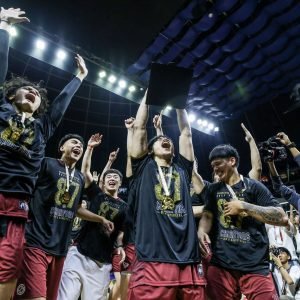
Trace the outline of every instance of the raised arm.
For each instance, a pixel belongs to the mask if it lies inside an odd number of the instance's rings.
[[[180,131],[179,144],[179,153],[185,158],[190,161],[194,161],[194,153],[192,139],[192,133],[190,125],[188,119],[188,115],[186,110],[184,109],[176,109],[178,126]]]
[[[116,148],[118,149],[110,153],[108,160],[100,176],[99,183],[100,190],[101,189],[103,189],[103,185],[104,185],[103,179],[104,175],[107,170],[111,169],[112,164],[113,164],[116,159],[119,152],[119,148]]]
[[[280,141],[281,143],[287,147],[290,151],[295,160],[298,165],[299,167],[300,165],[300,153],[298,149],[296,147],[295,143],[291,142],[288,136],[283,132],[281,132],[276,135],[276,136]]]
[[[261,159],[260,156],[259,151],[256,144],[254,139],[251,134],[244,125],[242,122],[241,126],[245,133],[245,140],[249,143],[250,149],[251,163],[252,167],[249,173],[249,177],[251,178],[259,181],[261,177],[262,167]]]
[[[133,136],[132,137],[131,157],[136,158],[137,158],[141,157],[147,153],[147,135],[146,126],[148,119],[148,113],[149,107],[146,103],[146,100],[147,92],[146,92],[139,106],[134,124]]]
[[[126,173],[126,177],[128,178],[132,176],[133,174],[132,170],[131,155],[131,151],[133,140],[133,128],[135,120],[135,118],[131,117],[127,119],[126,119],[124,123],[125,123],[125,127],[127,128],[127,154]]]
[[[274,191],[278,193],[286,200],[296,209],[299,211],[300,207],[300,196],[294,189],[287,187],[289,186],[284,185],[277,171],[274,161],[270,161],[269,160],[268,165],[270,171],[271,179]]]
[[[77,54],[75,58],[77,65],[79,70],[77,75],[62,91],[55,99],[49,108],[47,114],[50,118],[50,119],[54,126],[54,130],[58,126],[62,119],[74,95],[80,86],[84,78],[87,76],[88,72],[84,61],[82,57]]]
[[[2,85],[5,79],[7,71],[8,65],[9,40],[9,32],[11,25],[24,22],[29,22],[28,18],[21,15],[25,15],[25,11],[21,11],[18,7],[18,9],[11,8],[7,9],[2,8],[1,6],[0,17],[0,85]]]
[[[86,150],[84,154],[81,170],[81,171],[85,177],[85,188],[88,188],[91,184],[93,181],[93,176],[91,172],[91,160],[94,147],[98,146],[101,143],[102,139],[102,135],[99,135],[98,133],[96,134],[91,136],[88,142],[88,144]]]
[[[156,136],[158,136],[163,135],[162,124],[162,116],[160,113],[159,115],[155,115],[153,119],[153,124],[156,131]]]

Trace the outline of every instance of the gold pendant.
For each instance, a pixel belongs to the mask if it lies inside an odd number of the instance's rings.
[[[165,210],[173,210],[175,206],[174,201],[171,196],[163,195],[162,202],[162,209]]]
[[[70,193],[67,191],[65,191],[63,195],[63,199],[62,203],[67,204],[68,204],[71,198]]]

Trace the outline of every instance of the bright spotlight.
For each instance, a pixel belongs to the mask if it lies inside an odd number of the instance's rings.
[[[110,75],[108,79],[109,82],[111,83],[115,83],[117,79],[114,75]]]
[[[100,78],[105,78],[107,74],[106,75],[106,71],[102,70],[103,71],[100,71],[98,75],[99,75]]]
[[[214,130],[214,132],[219,132],[219,127],[215,127]]]
[[[213,123],[209,123],[207,127],[208,127],[209,130],[212,130],[214,128],[214,124]]]
[[[167,105],[165,109],[168,110],[168,111],[172,109],[172,106],[168,105],[168,107]]]
[[[60,49],[56,52],[56,57],[61,60],[64,60],[67,56],[67,54],[64,50]]]
[[[118,84],[119,84],[119,87],[123,89],[124,88],[126,88],[127,84],[128,83],[124,80],[120,80]]]
[[[133,85],[132,85],[128,88],[129,92],[134,92],[136,89],[137,88]]]
[[[188,116],[189,120],[191,123],[195,121],[196,120],[196,116],[194,114],[190,113]]]
[[[208,124],[207,120],[203,120],[202,124],[205,128]]]
[[[18,33],[16,28],[14,27],[10,27],[9,32],[10,36],[14,37],[18,36]]]
[[[140,91],[143,91],[145,89],[142,87],[141,86]]]
[[[46,42],[40,39],[38,39],[35,44],[37,49],[41,50],[45,50],[46,46]]]
[[[202,125],[202,121],[203,123],[202,119],[198,119],[197,121],[198,125]]]

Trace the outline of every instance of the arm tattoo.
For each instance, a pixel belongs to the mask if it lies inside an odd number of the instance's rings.
[[[286,225],[286,222],[285,217],[283,213],[280,208],[274,207],[265,207],[254,205],[249,203],[243,202],[243,207],[246,213],[261,222],[273,225],[277,225],[282,226]]]

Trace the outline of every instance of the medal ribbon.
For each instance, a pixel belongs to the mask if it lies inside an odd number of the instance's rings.
[[[170,196],[170,191],[171,179],[172,175],[173,167],[170,167],[167,177],[168,182],[166,182],[166,179],[164,174],[160,166],[158,166],[159,175],[164,192],[166,196]]]
[[[238,200],[238,196],[237,198],[236,194],[230,185],[226,184],[226,186],[229,191],[231,195],[233,200]],[[240,178],[243,182],[244,183],[243,175],[240,175]]]
[[[71,175],[70,177],[69,170],[66,164],[65,163],[66,179],[66,192],[69,192],[70,184],[70,183],[73,179],[75,171],[75,168],[72,170]]]

